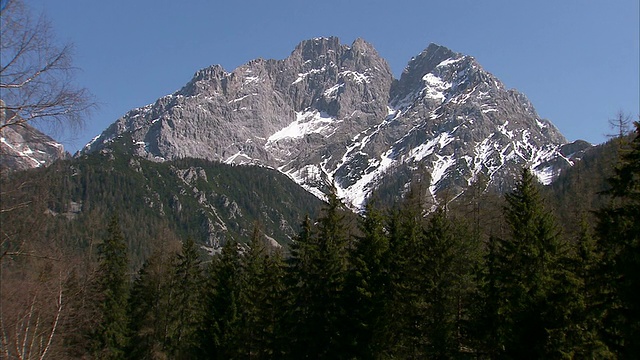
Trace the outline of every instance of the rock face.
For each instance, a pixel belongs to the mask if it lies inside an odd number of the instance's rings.
[[[118,142],[140,157],[160,161],[188,157],[202,158],[230,163],[254,163],[276,168],[319,197],[328,181],[334,181],[342,197],[355,208],[361,208],[373,191],[383,182],[394,181],[405,188],[412,176],[398,179],[398,174],[422,171],[429,174],[429,192],[436,202],[441,191],[447,189],[448,197],[460,194],[482,174],[488,179],[487,186],[502,188],[510,185],[521,166],[529,166],[544,183],[550,183],[562,168],[571,165],[571,159],[559,150],[567,141],[549,121],[540,118],[524,95],[508,88],[470,57],[433,44],[411,60],[399,80],[394,79],[387,63],[370,44],[359,38],[348,47],[333,37],[302,41],[285,60],[254,60],[228,73],[218,65],[199,70],[183,88],[148,105],[131,111],[114,123],[85,147],[83,152],[92,152]]]
[[[64,149],[63,145],[28,124],[18,126],[6,126],[0,130],[0,170],[3,172],[24,170],[49,165],[56,160],[71,157]]]

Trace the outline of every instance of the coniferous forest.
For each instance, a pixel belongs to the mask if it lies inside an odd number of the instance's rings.
[[[257,214],[251,228],[230,239],[214,254],[204,253],[197,240],[155,218],[152,224],[136,223],[124,212],[107,214],[103,211],[82,224],[86,232],[71,231],[59,239],[33,240],[47,228],[24,211],[37,203],[15,203],[15,211],[3,211],[2,274],[2,357],[8,359],[47,358],[144,359],[305,359],[633,359],[640,353],[640,126],[637,122],[634,136],[617,139],[608,145],[617,155],[602,185],[579,169],[581,164],[551,187],[543,188],[529,171],[523,169],[513,190],[501,196],[476,191],[444,206],[423,203],[425,190],[417,180],[397,204],[383,204],[374,197],[360,216],[346,209],[332,189],[319,213],[300,217],[300,224],[292,243],[286,246],[272,245]],[[135,242],[125,237],[123,224],[132,223],[155,238],[143,251],[130,248]]]

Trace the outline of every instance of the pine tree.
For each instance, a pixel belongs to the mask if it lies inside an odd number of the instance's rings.
[[[291,256],[290,277],[292,282],[290,286],[292,299],[290,300],[289,321],[291,332],[291,349],[289,355],[293,358],[340,358],[346,356],[346,335],[344,297],[343,293],[347,266],[347,248],[348,239],[344,222],[343,207],[335,192],[335,187],[328,195],[328,202],[318,221],[317,232],[312,231],[310,220],[306,218],[303,228],[292,249]]]
[[[111,220],[108,229],[108,236],[103,243],[99,245],[98,250],[99,265],[96,286],[99,298],[99,309],[100,321],[94,335],[96,341],[94,351],[94,356],[101,359],[123,359],[129,336],[127,313],[128,289],[128,278],[127,274],[128,264],[127,249],[125,240],[120,229],[118,218],[114,216]]]
[[[170,325],[172,306],[175,302],[174,297],[175,280],[173,274],[176,257],[175,253],[166,253],[164,249],[159,251],[154,251],[141,268],[131,288],[129,306],[129,317],[132,336],[129,352],[129,358],[135,359],[167,357],[169,342],[168,336]]]
[[[213,258],[206,275],[204,296],[205,308],[199,333],[199,345],[201,357],[209,359],[225,359],[235,357],[238,346],[238,339],[236,335],[238,330],[239,314],[238,301],[240,290],[241,260],[238,248],[238,243],[234,241],[227,241],[223,247],[221,253]]]
[[[571,328],[566,334],[566,341],[574,347],[573,355],[577,358],[610,358],[615,357],[603,342],[598,331],[602,328],[602,319],[600,298],[601,282],[602,278],[598,272],[598,268],[603,256],[598,249],[596,239],[592,234],[592,230],[584,216],[580,224],[580,230],[575,243],[575,254],[570,260],[569,267],[571,272],[577,281],[576,288],[577,288],[573,322],[577,325]]]
[[[456,226],[448,217],[444,209],[437,209],[430,217],[424,233],[422,270],[424,274],[425,312],[423,322],[423,326],[428,345],[424,351],[428,358],[441,359],[457,357],[463,347],[468,346],[469,328],[471,309],[471,302],[476,290],[476,280],[473,273],[478,263],[479,250],[477,244],[466,229],[460,225]]]
[[[203,311],[200,293],[204,284],[200,257],[195,244],[190,238],[183,242],[181,253],[178,254],[172,281],[174,285],[171,307],[168,337],[171,357],[175,359],[188,359],[192,358],[198,343],[197,337],[199,324],[203,315]]]
[[[238,337],[245,340],[240,345],[238,352],[242,357],[257,359],[268,359],[282,355],[282,348],[280,329],[278,325],[282,316],[282,304],[284,293],[284,265],[279,251],[268,248],[259,225],[255,225],[252,237],[242,260],[243,270],[241,280],[242,284],[239,299],[240,320]]]
[[[476,352],[485,355],[489,358],[498,358],[502,351],[504,340],[508,335],[504,333],[509,330],[505,316],[501,308],[504,300],[501,297],[504,292],[503,288],[506,283],[501,267],[504,259],[499,248],[501,242],[497,237],[492,235],[488,239],[484,265],[481,269],[480,293],[477,300],[473,322],[473,331],[477,349]]]
[[[486,281],[485,295],[488,316],[498,318],[499,322],[490,324],[496,327],[491,338],[495,343],[489,345],[489,352],[499,357],[520,358],[538,358],[557,357],[563,354],[571,355],[571,351],[562,337],[571,325],[571,315],[575,305],[575,281],[566,265],[565,256],[566,247],[561,241],[551,215],[544,209],[532,174],[528,169],[524,169],[514,191],[505,195],[507,203],[504,213],[509,228],[510,236],[505,239],[495,238],[490,247],[488,263],[490,276]]]
[[[286,302],[286,314],[283,320],[285,330],[289,343],[286,350],[287,358],[306,357],[302,355],[308,349],[306,344],[313,344],[313,333],[310,325],[311,317],[311,308],[307,305],[312,303],[315,289],[311,285],[308,279],[319,278],[318,270],[314,260],[318,258],[318,246],[311,219],[307,215],[301,224],[301,230],[294,240],[290,247],[290,255],[287,268],[286,285],[288,295]]]
[[[479,246],[463,227],[458,227],[448,218],[444,209],[437,209],[424,220],[421,207],[415,199],[408,197],[403,209],[391,216],[389,225],[390,247],[390,283],[388,289],[385,314],[389,319],[386,324],[388,340],[384,356],[400,358],[451,358],[458,357],[462,348],[469,345],[470,341],[471,302],[476,291],[476,280],[473,273],[480,259]]]
[[[406,198],[399,209],[395,209],[389,216],[388,224],[390,253],[389,262],[389,272],[390,276],[387,299],[385,301],[385,312],[389,319],[384,328],[384,334],[387,339],[383,352],[385,357],[410,358],[418,358],[424,356],[423,352],[426,342],[422,328],[422,317],[421,309],[424,304],[424,293],[422,288],[424,277],[420,264],[423,256],[422,247],[424,223],[421,186],[419,182],[411,188]]]
[[[359,227],[362,235],[358,236],[353,247],[350,252],[350,264],[346,282],[345,299],[345,306],[347,310],[350,331],[344,335],[349,337],[350,350],[355,358],[373,358],[384,349],[385,339],[382,331],[385,327],[386,318],[384,306],[388,295],[389,277],[389,241],[385,232],[385,224],[383,216],[374,206],[372,200],[365,206],[365,215],[361,218]]]
[[[609,180],[610,188],[605,194],[611,198],[610,204],[597,212],[598,221],[597,225],[598,245],[603,257],[601,265],[598,271],[602,279],[602,313],[604,318],[603,336],[610,348],[621,358],[635,358],[640,351],[640,345],[638,341],[640,337],[640,195],[640,122],[635,122],[635,137],[627,148],[623,148],[613,176]]]

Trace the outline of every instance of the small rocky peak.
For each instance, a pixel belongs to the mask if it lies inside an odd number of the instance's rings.
[[[5,126],[0,133],[3,141],[0,144],[0,171],[4,173],[19,170],[48,166],[56,160],[69,158],[70,154],[64,150],[63,145],[59,143],[52,138],[27,123],[14,126]]]
[[[432,43],[418,55],[411,59],[401,75],[401,78],[394,85],[391,91],[392,95],[392,99],[402,98],[408,94],[420,90],[424,85],[423,77],[427,74],[437,72],[448,69],[441,69],[445,64],[447,68],[456,64],[456,68],[460,66],[469,66],[476,61],[471,57],[455,52],[443,46]]]
[[[594,146],[587,141],[581,140],[577,140],[570,143],[565,144],[559,148],[561,154],[566,157],[572,159],[581,159],[584,153],[588,150]]]
[[[200,93],[205,92],[213,86],[214,89],[219,88],[222,81],[228,74],[221,65],[214,65],[198,70],[191,79],[178,93],[185,96],[191,96]]]
[[[391,89],[391,99],[400,99],[417,90],[422,87],[422,79],[424,75],[434,70],[437,65],[441,62],[456,55],[457,54],[447,48],[432,43],[417,56],[411,59],[401,75],[400,79],[394,83]]]
[[[358,82],[363,81],[369,82],[369,80],[376,79],[375,81],[382,81],[386,83],[387,80],[381,80],[390,76],[389,82],[391,82],[393,77],[388,63],[382,58],[378,54],[371,44],[367,43],[358,38],[350,47],[344,46],[342,52],[336,53],[334,57],[326,56],[325,63],[331,67],[335,67],[335,71],[340,74],[350,77],[357,74]]]
[[[340,51],[342,47],[340,40],[336,37],[320,37],[309,40],[302,41],[296,48],[293,53],[294,54],[298,53],[302,56],[303,60],[313,60],[318,58],[323,55],[325,55],[330,51]]]
[[[443,61],[459,57],[463,55],[454,52],[446,47],[435,44],[432,43],[417,56],[411,59],[408,65],[403,72],[402,76],[409,75],[417,73],[421,76],[430,72]]]
[[[192,81],[199,81],[204,80],[219,79],[225,76],[226,72],[221,65],[213,65],[199,70],[193,75]]]
[[[361,38],[358,38],[352,43],[351,48],[352,50],[364,55],[373,55],[377,57],[379,56],[376,50],[372,44],[368,42]]]

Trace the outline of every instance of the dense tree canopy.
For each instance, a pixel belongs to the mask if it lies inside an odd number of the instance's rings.
[[[571,225],[555,220],[555,214],[564,209],[546,195],[553,190],[539,185],[529,170],[523,170],[513,190],[502,196],[482,193],[482,188],[442,207],[423,203],[424,191],[417,180],[400,203],[392,208],[379,207],[371,200],[363,214],[356,216],[343,206],[334,189],[318,216],[306,216],[289,246],[277,245],[260,221],[224,240],[223,247],[215,250],[187,237],[182,241],[158,219],[146,221],[141,206],[128,201],[137,196],[134,171],[129,178],[113,174],[105,181],[70,178],[109,195],[99,200],[93,192],[83,195],[92,217],[64,219],[53,217],[55,232],[66,228],[77,266],[52,266],[48,259],[20,262],[11,247],[5,248],[2,272],[10,282],[3,281],[3,303],[22,317],[3,315],[3,349],[7,358],[14,355],[25,337],[45,344],[31,350],[64,358],[203,359],[219,358],[290,359],[310,358],[353,359],[423,358],[447,359],[454,358],[633,358],[637,352],[638,322],[638,239],[640,139],[637,135],[619,148],[620,160],[611,173],[608,189],[596,203],[607,204],[592,215],[580,210],[562,217]],[[8,331],[6,325],[35,324],[25,314],[41,315],[50,324],[40,332]],[[107,199],[125,210],[112,220],[99,203]],[[18,285],[31,286],[24,294],[36,294],[31,302],[20,302]],[[3,222],[4,231],[26,231],[25,225],[15,222]],[[43,202],[42,213],[49,206],[63,212],[62,204]],[[127,161],[115,156],[110,164],[116,169]],[[243,174],[241,169],[223,168],[232,176]],[[160,182],[170,177],[157,165]],[[44,295],[63,300],[45,305]],[[146,236],[144,246],[131,237]],[[81,225],[92,231],[83,233],[73,228]]]

